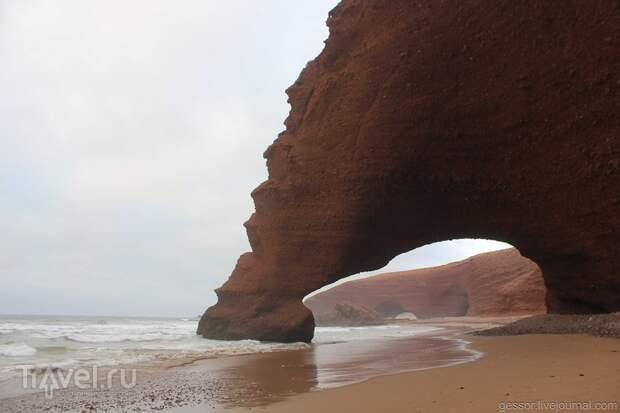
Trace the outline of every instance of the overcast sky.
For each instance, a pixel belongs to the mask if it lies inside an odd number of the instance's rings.
[[[293,82],[307,61],[319,54],[327,34],[326,17],[336,0],[291,1],[287,0],[203,0],[176,2],[165,0],[65,0],[61,2],[0,0],[0,313],[23,314],[160,315],[177,316],[198,315],[216,300],[212,291],[228,277],[239,255],[250,248],[242,224],[254,209],[249,192],[267,177],[262,153],[282,129],[289,107],[283,90]],[[402,269],[439,264],[505,245],[477,240],[431,246],[396,259],[389,269]]]

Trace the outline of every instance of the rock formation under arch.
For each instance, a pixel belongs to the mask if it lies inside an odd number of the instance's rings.
[[[326,320],[334,324],[340,319],[343,324],[347,322],[346,314],[341,314],[333,310],[340,303],[347,303],[352,306],[363,307],[376,311],[383,317],[392,317],[405,312],[410,312],[421,318],[460,316],[504,316],[546,313],[545,288],[540,270],[536,264],[523,257],[515,248],[479,254],[460,261],[434,267],[380,274],[373,277],[348,281],[306,298],[303,303],[312,310],[314,318],[320,322]]]
[[[249,338],[280,341],[309,341],[313,335],[313,314],[300,302],[305,295],[345,276],[382,267],[394,256],[429,243],[453,238],[486,238],[507,241],[540,266],[548,289],[547,306],[552,312],[602,312],[620,310],[620,2],[603,0],[579,1],[448,0],[428,2],[405,0],[345,0],[328,15],[329,37],[321,54],[307,65],[296,82],[287,91],[291,108],[285,130],[264,153],[270,177],[251,193],[257,210],[245,224],[252,251],[241,256],[229,280],[217,290],[218,303],[204,313],[197,331],[206,337],[233,339]]]

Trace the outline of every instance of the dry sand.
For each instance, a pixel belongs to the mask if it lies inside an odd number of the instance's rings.
[[[353,412],[357,413],[400,412],[414,413],[419,412],[501,412],[502,403],[522,401],[615,401],[620,404],[620,341],[615,339],[576,335],[526,335],[505,337],[472,337],[473,347],[484,352],[486,356],[474,362],[453,366],[375,378],[359,384],[302,394],[268,406],[252,409],[253,412],[313,412]],[[539,409],[513,409],[505,411],[544,411]],[[616,409],[594,409],[581,411],[620,411]],[[178,411],[197,412],[202,410],[188,409]],[[247,412],[247,409],[238,409],[234,412]],[[564,409],[560,411],[579,411]]]

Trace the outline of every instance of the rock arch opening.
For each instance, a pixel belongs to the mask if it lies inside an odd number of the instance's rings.
[[[265,152],[269,178],[252,192],[256,211],[245,224],[252,251],[242,255],[228,281],[217,290],[218,302],[202,316],[197,332],[209,338],[284,341],[311,341],[315,322],[310,311],[301,303],[304,295],[352,274],[381,268],[398,254],[441,240],[472,237],[505,240],[541,267],[547,289],[546,303],[550,313],[612,312],[620,310],[620,122],[620,94],[615,73],[620,73],[617,3],[601,1],[595,9],[585,2],[571,2],[559,8],[555,2],[539,2],[534,14],[529,2],[503,2],[503,7],[485,7],[482,14],[479,2],[446,1],[423,10],[408,0],[369,2],[343,0],[329,15],[330,35],[321,54],[304,68],[298,80],[287,90],[291,107],[285,130]],[[514,27],[527,27],[515,34]]]
[[[486,240],[462,239],[434,243],[398,256],[382,269],[345,278],[309,294],[304,300],[304,304],[312,311],[317,325],[370,325],[383,323],[398,318],[402,319],[474,316],[509,316],[546,313],[544,281],[539,267],[508,244]]]

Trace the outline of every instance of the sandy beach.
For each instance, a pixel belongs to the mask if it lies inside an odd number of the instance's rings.
[[[619,411],[619,406],[594,406],[596,402],[611,401],[620,403],[620,341],[616,339],[602,338],[581,335],[526,335],[502,337],[470,337],[473,347],[485,353],[484,357],[466,364],[381,377],[358,384],[299,395],[257,410],[267,412],[357,412],[460,412],[541,411],[545,405],[528,409],[510,405],[514,402],[546,402],[593,401],[593,408],[581,411]],[[198,408],[174,410],[178,412],[196,412],[203,411]],[[570,409],[558,407],[560,411],[580,411],[576,408]],[[546,411],[556,411],[552,404]],[[248,409],[238,409],[234,412],[244,412]]]
[[[617,411],[620,400],[620,340],[586,335],[559,335],[477,336],[473,332],[515,321],[515,317],[459,317],[407,322],[400,326],[375,327],[347,332],[348,341],[339,341],[336,337],[305,348],[265,353],[213,358],[188,358],[138,366],[138,384],[129,390],[115,386],[104,391],[77,392],[75,388],[59,389],[49,401],[39,392],[11,396],[6,386],[0,390],[0,412],[38,411],[83,412],[167,411],[175,413],[222,412],[384,412],[492,412],[515,411]],[[424,329],[414,335],[398,337],[413,326]],[[572,402],[593,403],[586,405],[552,404]]]
[[[361,382],[374,377],[401,372],[465,363],[480,357],[480,353],[469,348],[467,341],[461,338],[462,328],[442,327],[430,325],[392,325],[318,328],[315,340],[311,345],[300,343],[283,346],[272,343],[242,342],[217,342],[195,337],[182,337],[171,346],[179,348],[189,345],[194,349],[189,352],[150,350],[154,346],[148,342],[136,344],[145,347],[139,354],[150,355],[149,360],[97,368],[96,373],[86,359],[78,368],[60,366],[34,369],[26,378],[17,374],[0,382],[0,412],[42,411],[99,411],[112,412],[164,410],[179,407],[198,406],[199,410],[224,410],[229,408],[266,406],[294,395]],[[62,386],[63,377],[77,377],[77,372],[84,372],[89,378],[84,386],[70,379]],[[130,387],[123,385],[118,369],[136,378]],[[107,374],[114,372],[114,381],[106,381]],[[136,354],[136,350],[131,350],[123,353]],[[221,352],[228,347],[228,354]],[[94,356],[99,352],[88,353]]]

